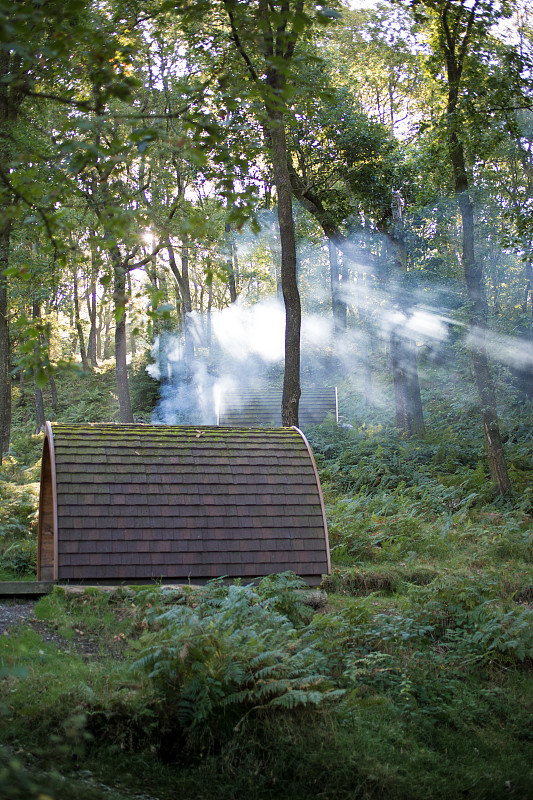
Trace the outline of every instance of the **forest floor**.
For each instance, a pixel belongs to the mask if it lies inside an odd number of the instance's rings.
[[[329,422],[305,431],[316,456],[326,503],[334,569],[322,582],[328,603],[314,610],[304,607],[296,578],[280,575],[260,588],[214,585],[184,596],[157,586],[107,592],[89,588],[71,595],[58,588],[42,599],[0,601],[0,800],[174,800],[177,795],[193,800],[311,800],[530,800],[533,796],[533,407],[508,401],[502,429],[515,493],[510,498],[497,497],[488,475],[476,407],[448,399],[455,389],[435,376],[425,399],[429,434],[409,441],[398,436],[382,414],[353,405],[342,410],[354,427],[344,430]],[[36,526],[41,438],[19,407],[12,450],[0,473],[0,580],[35,580]],[[63,395],[70,400],[58,413],[58,421],[112,420],[109,375],[64,383]]]

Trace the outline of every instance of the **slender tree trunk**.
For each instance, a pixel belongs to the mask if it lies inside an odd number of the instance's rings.
[[[525,281],[524,297],[522,307],[522,311],[525,316],[528,311],[528,304],[530,296],[532,293],[533,271],[533,267],[531,261],[528,260],[525,265],[525,269],[524,273]],[[532,305],[532,312],[533,310],[533,303]]]
[[[329,257],[330,267],[330,276],[332,307],[335,334],[342,334],[346,329],[347,306],[342,297],[337,248],[332,241],[328,240]]]
[[[11,423],[11,408],[10,349],[9,326],[8,283],[6,272],[9,264],[12,223],[10,215],[2,212],[9,211],[9,207],[17,202],[7,189],[3,188],[2,194],[3,206],[0,210],[0,422],[0,466],[3,453],[9,450]],[[0,164],[5,174],[11,170],[9,165],[11,144],[9,135],[11,126],[17,122],[20,107],[25,97],[23,86],[26,80],[23,55],[4,47],[0,52]]]
[[[177,285],[181,299],[182,311],[183,331],[185,342],[185,358],[190,361],[194,358],[194,342],[190,328],[191,324],[190,315],[192,311],[192,304],[190,288],[189,269],[189,247],[187,242],[182,242],[180,253],[181,259],[181,272],[178,267],[173,246],[169,238],[167,250],[169,258],[169,265]]]
[[[5,426],[3,438],[3,442],[0,444],[0,448],[3,452],[8,453],[10,448],[11,425],[12,421],[12,394],[11,387],[12,383],[9,375],[8,377],[9,383],[6,398],[6,403],[7,405],[5,413]],[[0,463],[1,465],[1,458]]]
[[[25,382],[25,373],[24,369],[21,369],[19,375],[19,396],[17,404],[19,408],[26,406]]]
[[[262,84],[266,121],[264,127],[270,139],[274,182],[276,188],[281,247],[281,280],[285,311],[285,363],[281,412],[283,426],[297,426],[300,394],[300,347],[301,307],[297,279],[297,264],[292,199],[292,188],[289,170],[284,117],[286,102],[285,92],[289,69],[301,28],[296,25],[296,20],[299,16],[301,23],[304,4],[303,0],[296,0],[292,6],[288,1],[278,5],[260,0],[256,9],[252,13],[258,23],[259,46],[264,60],[263,74],[257,71],[240,38],[237,12],[239,4],[242,11],[246,4],[235,3],[231,0],[223,0],[229,19],[232,39],[246,66],[249,76],[256,85]],[[294,24],[288,19],[294,13]]]
[[[468,296],[472,306],[471,320],[474,330],[474,343],[472,347],[472,361],[481,408],[481,413],[490,473],[501,494],[508,494],[512,489],[508,473],[500,431],[494,384],[490,369],[486,345],[488,309],[481,266],[476,260],[474,243],[475,233],[474,209],[470,194],[463,146],[457,135],[455,122],[456,94],[451,92],[448,107],[448,140],[450,156],[455,182],[455,191],[461,213],[463,238],[462,245],[462,260]]]
[[[425,428],[419,381],[415,342],[405,338],[393,332],[390,338],[390,356],[395,398],[397,426],[401,433],[407,436],[413,435],[421,435],[425,434]]]
[[[95,331],[96,361],[98,364],[102,359],[102,335],[103,321],[104,307],[102,302],[98,311],[96,328]]]
[[[97,337],[97,300],[96,283],[98,275],[98,254],[93,232],[93,238],[91,241],[91,280],[87,295],[87,303],[90,325],[89,335],[87,345],[87,358],[93,368],[98,366],[96,339]]]
[[[213,294],[213,290],[212,281],[208,285],[208,298],[206,320],[206,345],[208,349],[208,352],[210,352],[212,343],[212,310]]]
[[[50,387],[52,407],[54,411],[57,411],[58,405],[58,399],[57,386],[53,375],[49,375],[48,382]],[[50,355],[51,346],[50,337],[51,336],[47,335],[44,343],[49,359]]]
[[[76,267],[73,268],[73,288],[74,314],[75,322],[78,338],[83,369],[87,372],[90,371],[85,345],[82,323],[81,322],[79,307],[78,280]]]
[[[50,375],[49,381],[51,393],[52,407],[55,412],[58,408],[58,399],[57,386],[54,377]]]
[[[44,403],[42,391],[34,379],[35,414],[35,434],[44,431],[45,423]],[[33,301],[33,320],[40,318],[40,307],[38,302],[35,298]],[[36,349],[38,352],[38,347]]]
[[[9,451],[9,444],[11,421],[11,386],[9,366],[10,362],[10,349],[8,311],[8,294],[7,279],[5,272],[9,264],[9,255],[11,226],[11,222],[5,222],[0,230],[0,465],[2,461],[2,453]]]
[[[129,337],[127,335],[127,340],[129,339],[129,343],[131,355],[133,360],[136,355],[136,338],[134,332],[134,327],[130,321],[127,325],[127,334],[129,333]],[[131,273],[128,272],[127,277],[129,296],[132,297],[133,295],[133,289],[132,284]]]
[[[371,343],[368,336],[363,346],[362,362],[363,368],[363,379],[365,404],[368,408],[372,407],[374,402],[372,374],[370,352]]]
[[[158,291],[158,280],[156,264],[156,257],[154,256],[151,260],[149,275],[152,287],[154,293]],[[154,339],[159,336],[160,332],[160,322],[159,317],[153,315],[152,319],[153,337]]]
[[[401,338],[395,334],[391,334],[389,345],[390,361],[393,379],[396,414],[396,423],[399,431],[405,435],[409,435],[411,432],[409,406],[407,383],[405,370],[403,360],[403,350]]]
[[[281,261],[281,279],[283,296],[285,307],[285,363],[282,400],[282,426],[298,426],[299,399],[301,394],[300,381],[300,350],[301,306],[297,280],[297,263],[290,175],[287,166],[287,152],[284,122],[281,113],[271,112],[269,130],[272,147],[272,158],[278,205],[278,220],[279,224],[282,256]]]
[[[226,270],[228,277],[228,282],[230,294],[230,302],[235,303],[238,297],[237,292],[235,264],[235,246],[230,223],[226,223],[225,226],[226,262]]]
[[[415,342],[393,331],[390,338],[390,354],[396,406],[397,425],[401,433],[407,436],[424,434],[425,430]],[[391,229],[391,219],[388,217],[380,221],[378,228],[383,235],[388,260],[392,273],[388,277],[389,284],[393,287],[394,299],[399,306],[401,297],[399,287],[406,270],[407,250],[401,234]]]
[[[74,313],[73,304],[70,304],[69,317],[70,344],[71,357],[75,358],[77,352],[78,342],[78,337],[75,322],[75,317]]]
[[[270,227],[271,229],[270,242],[269,246],[274,267],[274,275],[276,286],[276,292],[278,300],[281,302],[283,301],[283,296],[281,276],[281,249],[276,221],[273,216]]]
[[[490,472],[501,494],[510,493],[511,489],[500,433],[494,385],[490,370],[486,346],[488,314],[488,307],[481,265],[476,261],[474,208],[471,196],[463,141],[461,137],[463,126],[458,113],[463,70],[467,57],[476,18],[480,8],[476,2],[472,5],[447,3],[442,4],[439,10],[439,45],[445,61],[447,84],[446,132],[450,164],[454,180],[454,189],[462,220],[462,258],[467,292],[471,305],[471,322],[475,339],[472,349],[472,361],[481,407],[481,412]]]
[[[120,419],[121,423],[134,423],[129,387],[127,364],[126,308],[127,299],[126,294],[126,274],[118,248],[112,250],[111,255],[113,266],[115,310],[115,354],[117,389],[119,403]]]
[[[111,354],[111,332],[112,314],[110,305],[109,304],[105,307],[104,318],[104,333],[103,354],[103,358],[106,359],[110,358]]]

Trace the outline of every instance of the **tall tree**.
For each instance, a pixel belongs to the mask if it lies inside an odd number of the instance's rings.
[[[486,43],[491,37],[491,28],[498,20],[498,11],[491,2],[480,0],[467,4],[460,0],[423,0],[422,4],[427,13],[425,22],[429,23],[432,55],[444,68],[445,115],[444,126],[447,144],[449,163],[462,224],[462,261],[468,297],[471,305],[472,345],[472,361],[480,402],[482,420],[491,475],[501,494],[508,494],[511,490],[498,419],[495,389],[487,352],[488,308],[482,266],[476,256],[475,241],[476,222],[472,189],[471,166],[467,163],[468,130],[489,122],[493,114],[482,116],[472,99],[487,93],[489,87],[480,83],[485,76]],[[509,106],[513,104],[513,97],[520,94],[519,87],[510,85],[506,97],[498,96]],[[443,76],[433,65],[432,74],[439,79]],[[500,13],[508,11],[508,4],[503,4]],[[476,141],[470,148],[475,153]]]
[[[285,363],[282,402],[282,422],[284,426],[297,425],[300,394],[300,345],[301,307],[297,276],[297,261],[290,175],[287,164],[288,158],[285,123],[290,85],[291,64],[299,36],[311,20],[304,12],[304,0],[284,0],[277,2],[262,0],[244,5],[233,0],[222,0],[228,17],[233,43],[245,66],[248,77],[260,94],[264,107],[264,125],[269,141],[276,193],[281,246],[281,282],[285,311]],[[255,46],[258,38],[259,48]]]

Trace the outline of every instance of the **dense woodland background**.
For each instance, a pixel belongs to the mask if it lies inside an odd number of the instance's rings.
[[[533,793],[533,214],[533,18],[526,1],[445,0],[316,6],[303,0],[200,0],[191,3],[174,0],[0,0],[0,579],[35,580],[38,484],[44,420],[212,424],[226,392],[283,389],[283,424],[297,424],[300,389],[337,385],[341,419],[305,429],[316,457],[326,500],[334,569],[323,585],[328,604],[314,612],[304,605],[296,576],[274,576],[255,587],[214,585],[175,596],[160,588],[67,596],[59,590],[38,602],[34,617],[0,642],[1,798],[99,799],[142,796],[213,798],[530,798]]]

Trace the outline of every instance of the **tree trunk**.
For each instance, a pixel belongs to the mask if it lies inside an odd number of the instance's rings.
[[[126,323],[127,335],[126,333],[127,343],[129,340],[129,347],[131,354],[132,360],[135,358],[137,350],[136,349],[136,337],[134,331],[134,326],[131,321]],[[133,295],[133,288],[132,284],[131,273],[127,272],[127,280],[129,296],[132,297]]]
[[[34,380],[35,413],[35,433],[37,434],[44,431],[45,423],[44,403],[42,391]],[[40,318],[40,307],[38,301],[34,299],[33,302],[33,320]],[[35,373],[37,372],[37,368],[35,366]],[[36,357],[38,357],[38,352],[36,352]],[[38,351],[38,346],[35,350]]]
[[[463,239],[462,244],[462,259],[468,296],[472,306],[471,322],[474,329],[474,342],[472,346],[472,360],[481,408],[481,413],[490,473],[501,494],[509,494],[512,489],[508,474],[499,425],[494,384],[490,370],[486,347],[488,308],[481,266],[476,262],[474,242],[475,227],[473,203],[470,196],[463,146],[456,133],[454,118],[455,104],[448,107],[448,144],[455,182],[455,190],[461,214]]]
[[[52,407],[55,412],[58,408],[58,399],[57,386],[54,377],[50,375],[49,381],[51,393]]]
[[[227,255],[226,260],[226,270],[228,277],[228,282],[230,294],[230,301],[232,304],[236,302],[238,297],[237,293],[236,274],[235,266],[236,258],[234,241],[230,223],[225,223],[225,229],[226,251]]]
[[[494,386],[490,370],[486,348],[488,308],[481,265],[475,259],[475,228],[473,203],[471,198],[464,146],[461,136],[463,125],[458,115],[462,76],[478,8],[477,2],[471,7],[444,3],[439,13],[440,35],[439,41],[445,61],[447,85],[446,132],[450,164],[454,180],[454,189],[460,211],[462,224],[462,259],[468,297],[472,306],[471,321],[475,338],[472,348],[472,361],[481,407],[481,412],[490,472],[501,494],[511,493],[511,487],[500,434]]]
[[[12,420],[12,401],[11,380],[8,374],[8,390],[6,396],[6,402],[7,406],[5,412],[5,425],[3,437],[3,441],[0,444],[0,450],[8,454],[10,447],[11,424]],[[1,458],[0,463],[1,465]]]
[[[104,333],[103,354],[103,358],[106,359],[110,358],[111,354],[111,330],[112,314],[110,305],[105,306],[104,321]]]
[[[156,264],[156,257],[154,256],[151,260],[150,268],[148,271],[152,287],[153,292],[157,294],[158,288],[158,280]],[[155,314],[152,318],[152,323],[153,337],[154,339],[159,336],[160,332],[160,318]]]
[[[301,394],[300,381],[300,348],[301,306],[297,280],[297,267],[296,248],[292,202],[292,191],[289,173],[287,166],[287,152],[284,122],[281,114],[270,111],[269,130],[272,147],[272,159],[278,206],[278,217],[281,245],[281,278],[282,290],[285,307],[285,363],[282,400],[282,426],[298,426],[299,399]]]
[[[98,275],[98,254],[93,232],[93,238],[91,241],[91,280],[87,295],[87,302],[90,324],[89,335],[87,345],[87,357],[92,367],[97,367],[98,363],[97,354],[97,346],[96,342],[97,336],[97,300],[96,283]]]
[[[2,188],[2,208],[0,212],[1,225],[0,230],[0,466],[2,462],[2,456],[9,448],[11,424],[11,393],[8,288],[6,272],[9,266],[12,221],[9,213],[4,213],[17,201],[7,188]],[[25,97],[24,86],[26,80],[24,58],[21,54],[4,47],[0,52],[0,164],[4,173],[10,172],[10,126],[17,122],[20,107]]]
[[[416,353],[416,346],[414,342],[392,332],[390,339],[390,355],[395,397],[397,426],[401,433],[407,436],[425,434],[425,427],[421,398]]]
[[[370,349],[371,344],[368,336],[363,346],[362,362],[363,370],[363,379],[365,404],[368,408],[372,407],[374,402],[373,389],[372,372],[371,368]]]
[[[17,404],[17,407],[20,408],[24,407],[26,405],[25,382],[25,372],[22,368],[19,373],[19,396]]]
[[[74,310],[75,324],[77,332],[83,369],[87,372],[90,370],[89,364],[87,358],[82,324],[81,323],[79,308],[78,282],[77,275],[77,268],[74,266],[73,273],[73,290]]]
[[[102,333],[103,323],[104,307],[102,302],[98,311],[96,329],[96,334],[95,338],[96,344],[96,363],[100,362],[102,359]]]
[[[169,238],[167,249],[170,268],[175,279],[181,298],[182,310],[183,330],[185,342],[185,356],[188,361],[194,359],[194,343],[190,327],[191,323],[189,315],[192,311],[192,303],[190,290],[189,271],[189,248],[187,242],[183,242],[181,246],[181,273],[176,261],[173,245]]]
[[[213,291],[212,280],[208,285],[208,298],[206,318],[206,346],[208,350],[208,353],[210,353],[212,342],[212,311]]]
[[[346,329],[347,306],[342,296],[337,249],[332,241],[328,240],[329,257],[330,265],[330,276],[332,309],[335,334],[343,333]]]
[[[113,266],[115,311],[115,356],[117,388],[121,424],[134,423],[129,387],[127,364],[126,308],[127,299],[126,294],[126,275],[118,249],[114,249],[111,254]]]
[[[4,223],[0,231],[0,465],[2,461],[2,454],[8,451],[11,425],[11,386],[9,366],[10,362],[10,347],[8,313],[8,296],[7,279],[5,272],[9,264],[9,253],[10,243],[11,225],[9,221]]]

